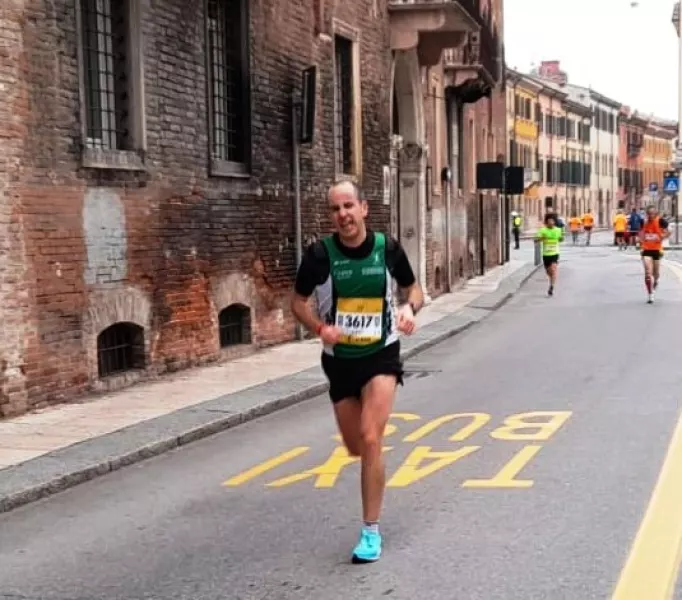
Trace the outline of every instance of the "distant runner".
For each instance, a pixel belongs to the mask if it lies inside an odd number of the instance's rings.
[[[635,246],[635,247],[639,245],[639,233],[643,224],[643,219],[636,207],[633,207],[628,217],[628,245]]]
[[[591,237],[594,224],[594,217],[592,213],[592,209],[588,208],[587,212],[582,216],[582,222],[584,230],[586,234],[586,246],[590,246],[591,242]]]
[[[392,409],[397,386],[402,383],[403,373],[398,332],[410,335],[416,330],[415,316],[423,304],[423,295],[404,250],[396,240],[385,234],[368,229],[365,221],[368,211],[367,203],[354,183],[345,180],[332,186],[328,194],[328,203],[336,233],[312,244],[305,253],[297,274],[291,307],[296,319],[323,341],[322,368],[329,382],[329,392],[339,430],[349,455],[360,457],[363,522],[358,543],[351,554],[353,563],[375,562],[381,557],[382,543],[379,525],[385,487],[385,470],[383,452],[383,435]],[[394,309],[393,282],[404,292],[406,303]],[[315,313],[307,300],[314,293],[317,301]]]
[[[537,233],[535,241],[542,244],[543,263],[549,280],[548,296],[553,296],[557,276],[559,257],[559,245],[563,240],[563,230],[556,225],[556,214],[547,214],[544,219],[545,225]]]
[[[619,250],[625,250],[626,248],[625,238],[626,232],[628,228],[628,218],[623,212],[619,210],[615,216],[613,223],[615,235],[616,244],[618,245]]]
[[[581,218],[574,214],[569,220],[569,226],[572,238],[573,245],[576,245],[578,243],[579,235],[581,230],[582,224]]]
[[[639,234],[642,260],[644,268],[645,280],[645,284],[648,295],[647,301],[650,305],[654,300],[654,293],[657,288],[660,275],[660,262],[663,256],[663,240],[669,237],[668,222],[663,218],[658,216],[658,212],[655,206],[649,206],[647,209],[647,218]]]

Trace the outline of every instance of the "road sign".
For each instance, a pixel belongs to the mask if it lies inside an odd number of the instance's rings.
[[[658,184],[655,182],[651,182],[649,185],[649,191],[653,193],[657,192],[658,190]]]
[[[678,193],[679,189],[679,180],[677,176],[666,176],[664,180],[664,192],[669,193]]]

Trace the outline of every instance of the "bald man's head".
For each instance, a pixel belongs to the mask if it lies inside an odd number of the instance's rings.
[[[366,229],[364,221],[368,212],[367,203],[363,200],[358,186],[350,181],[341,181],[333,184],[330,188],[328,194],[328,201],[331,213],[331,219],[341,239],[351,245],[363,241],[366,235]]]

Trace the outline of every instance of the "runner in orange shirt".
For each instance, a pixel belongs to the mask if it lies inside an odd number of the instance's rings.
[[[586,246],[590,246],[591,240],[592,231],[594,224],[594,217],[591,208],[588,208],[587,212],[582,216],[582,223],[584,230],[586,234]]]
[[[663,240],[669,237],[668,222],[663,218],[658,216],[658,210],[653,206],[647,207],[647,218],[639,234],[640,238],[642,262],[643,262],[645,275],[645,283],[648,295],[647,303],[651,304],[654,300],[654,293],[658,285],[660,274],[660,261],[663,256]]]
[[[571,233],[573,245],[577,244],[582,225],[581,219],[574,213],[569,220],[569,228]]]
[[[615,234],[616,242],[618,246],[619,250],[626,250],[625,236],[628,226],[628,220],[627,216],[620,209],[615,216],[613,222],[614,230]]]

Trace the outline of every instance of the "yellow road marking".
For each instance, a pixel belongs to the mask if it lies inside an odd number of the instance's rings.
[[[289,461],[294,459],[308,451],[311,448],[306,446],[304,447],[297,447],[279,455],[233,477],[224,482],[223,486],[235,487],[243,484],[252,479]]]
[[[626,563],[620,575],[612,600],[672,600],[682,553],[682,465],[682,415],[680,415],[655,488]]]
[[[521,449],[495,476],[490,479],[470,479],[465,481],[462,485],[463,488],[519,488],[523,489],[533,487],[534,480],[519,480],[515,478],[535,456],[542,449],[542,445],[528,445]]]

